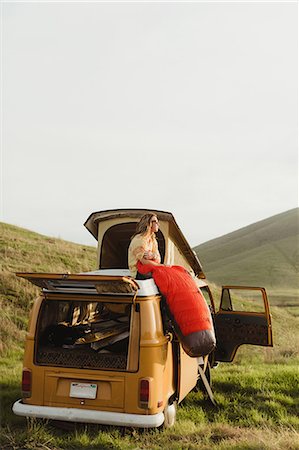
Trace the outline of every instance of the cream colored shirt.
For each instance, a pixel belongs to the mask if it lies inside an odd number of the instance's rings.
[[[154,234],[148,238],[145,236],[140,235],[142,234],[137,234],[131,241],[128,251],[128,263],[132,278],[135,278],[137,273],[137,262],[142,259],[145,252],[150,251],[157,254],[158,257],[155,260],[156,262],[160,262],[160,256],[158,248],[158,244]]]

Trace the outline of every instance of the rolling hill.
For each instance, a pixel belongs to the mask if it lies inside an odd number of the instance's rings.
[[[9,352],[19,352],[23,343],[24,334],[27,327],[29,311],[33,300],[37,295],[39,291],[36,287],[15,276],[15,272],[78,272],[92,270],[96,267],[96,248],[67,242],[60,239],[51,238],[25,229],[4,223],[0,223],[0,350],[0,356]]]
[[[204,271],[208,279],[219,285],[228,284],[264,286],[269,292],[272,304],[283,305],[298,305],[299,299],[299,207],[255,223],[243,228],[195,247],[194,249],[203,265]]]

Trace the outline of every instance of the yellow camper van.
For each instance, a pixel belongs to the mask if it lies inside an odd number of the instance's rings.
[[[245,344],[272,346],[272,334],[268,301],[265,289],[256,287],[223,286],[219,310],[215,311],[215,303],[198,258],[190,247],[171,213],[160,211],[151,211],[159,217],[160,229],[157,235],[162,262],[169,265],[182,265],[191,273],[209,305],[213,319],[217,343],[216,349],[209,355],[191,359],[184,351],[165,307],[165,301],[153,279],[137,280],[131,279],[127,264],[127,253],[130,240],[139,219],[148,210],[127,209],[95,212],[85,222],[86,227],[98,242],[97,271],[77,274],[17,273],[22,277],[41,288],[40,295],[33,304],[26,341],[22,385],[22,398],[14,403],[13,410],[16,415],[65,421],[139,427],[149,427],[170,426],[175,422],[177,406],[189,392],[202,383],[212,400],[212,393],[209,385],[210,369],[220,361],[231,363],[239,346]]]

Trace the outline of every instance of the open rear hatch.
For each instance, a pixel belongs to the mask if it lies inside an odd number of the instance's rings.
[[[138,286],[131,278],[85,274],[54,274],[18,273],[17,275],[44,289],[44,296],[37,318],[34,349],[34,365],[45,367],[44,378],[44,404],[50,406],[65,405],[86,408],[122,409],[124,402],[124,372],[138,370],[140,330],[140,314],[135,302]]]
[[[108,276],[88,274],[70,274],[66,273],[62,274],[40,273],[34,273],[18,272],[16,275],[25,279],[37,286],[50,291],[73,291],[77,292],[79,291],[105,293],[126,294],[131,293],[136,293],[139,287],[137,283],[131,278],[123,276]]]

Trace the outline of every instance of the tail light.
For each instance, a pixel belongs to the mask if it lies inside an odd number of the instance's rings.
[[[22,376],[22,396],[25,398],[31,397],[31,371],[27,369],[23,369]]]
[[[139,391],[139,401],[140,407],[146,409],[149,407],[150,391],[150,379],[146,378],[140,380]]]

